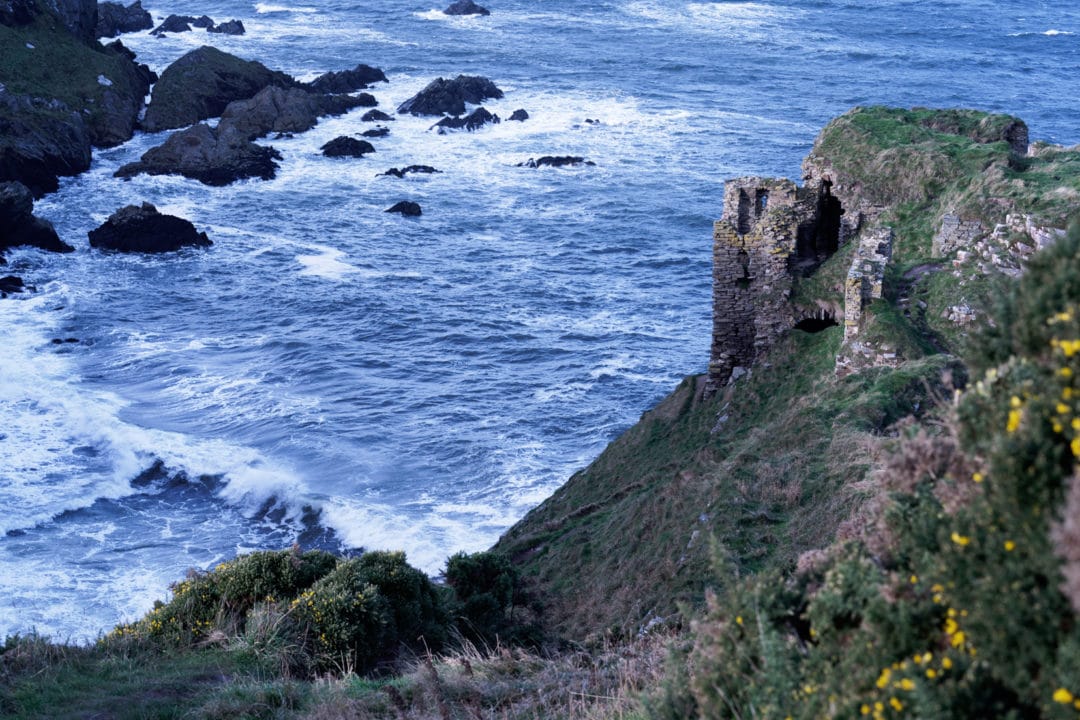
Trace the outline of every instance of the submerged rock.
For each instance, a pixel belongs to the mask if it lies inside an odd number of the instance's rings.
[[[376,82],[389,82],[381,69],[359,63],[353,70],[327,72],[305,85],[311,91],[321,93],[348,93],[371,87]]]
[[[537,168],[542,167],[559,167],[580,165],[595,166],[595,163],[578,156],[543,156],[536,159],[530,158],[528,161],[518,164],[517,167]]]
[[[207,28],[208,32],[221,34],[234,35],[242,35],[246,33],[246,29],[240,20],[234,19],[229,21]]]
[[[377,109],[373,109],[365,113],[360,119],[365,122],[388,121],[392,121],[395,119],[390,115]]]
[[[33,215],[33,197],[31,191],[20,182],[1,182],[0,187],[0,251],[17,246],[28,246],[54,252],[71,252],[75,249],[60,239],[51,223]]]
[[[201,123],[190,128],[173,134],[160,146],[148,150],[138,162],[126,164],[116,171],[115,176],[126,178],[142,173],[154,175],[179,174],[209,185],[222,186],[246,178],[270,179],[275,176],[280,155],[274,148],[257,145],[251,142],[243,132],[235,128],[215,129]]]
[[[360,134],[364,137],[376,138],[389,136],[390,132],[389,128],[383,127],[379,127],[367,130]]]
[[[340,136],[320,147],[324,156],[331,157],[363,157],[363,155],[375,152],[375,148],[369,142],[346,136]]]
[[[423,165],[411,165],[404,168],[391,168],[385,172],[378,175],[381,176],[389,176],[401,178],[408,174],[430,174],[441,173],[441,171],[431,166]]]
[[[433,126],[439,128],[439,133],[442,134],[448,129],[464,129],[468,131],[474,131],[486,124],[497,124],[501,122],[499,116],[491,113],[483,107],[479,107],[469,114],[463,117],[448,117],[441,120]]]
[[[149,12],[142,8],[140,0],[136,0],[131,5],[126,7],[116,2],[102,2],[97,5],[97,23],[95,27],[95,35],[99,38],[111,38],[120,34],[149,29],[153,27],[153,19]]]
[[[212,47],[205,46],[185,54],[162,72],[160,80],[154,87],[151,101],[142,124],[145,131],[154,132],[187,126],[208,118],[219,116],[230,102],[250,98],[267,86],[292,87],[297,85],[296,81],[286,74],[270,70],[259,62],[246,61]]]
[[[388,213],[396,213],[410,217],[422,216],[422,210],[419,204],[411,201],[401,201],[384,211]]]
[[[487,99],[503,98],[503,92],[490,80],[481,76],[470,76],[460,75],[450,81],[440,77],[433,81],[417,94],[399,106],[397,112],[401,114],[424,115],[462,115],[466,112],[465,103],[478,104]]]
[[[24,281],[20,278],[13,275],[0,277],[0,297],[6,298],[9,294],[22,293],[26,288]]]
[[[490,15],[490,11],[482,6],[478,5],[472,0],[456,0],[442,12],[447,15],[457,16],[468,15],[478,15],[485,16]]]
[[[116,211],[98,228],[88,233],[90,245],[96,248],[124,252],[158,253],[175,251],[187,246],[206,247],[212,245],[206,234],[198,232],[189,220],[169,215],[161,214],[152,204],[144,202],[141,206],[130,205]]]

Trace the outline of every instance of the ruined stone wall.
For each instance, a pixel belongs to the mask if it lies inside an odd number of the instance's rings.
[[[706,393],[712,394],[725,385],[736,367],[747,367],[792,327],[792,309],[789,303],[792,283],[789,261],[796,248],[800,211],[800,195],[792,181],[751,177],[731,180],[725,184],[724,215],[714,226],[713,267],[713,337]]]
[[[950,255],[958,250],[970,248],[976,240],[987,233],[986,229],[979,221],[964,221],[954,214],[948,213],[942,216],[941,226],[933,238],[932,245],[932,257],[939,258]]]
[[[887,264],[891,258],[894,239],[893,229],[889,227],[879,227],[864,233],[856,249],[845,283],[844,324],[844,341],[852,340],[858,333],[862,320],[863,308],[873,300],[882,298],[884,276]]]

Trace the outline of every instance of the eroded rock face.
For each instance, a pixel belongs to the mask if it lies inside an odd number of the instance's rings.
[[[368,88],[377,82],[389,82],[381,69],[363,64],[359,64],[352,70],[328,72],[305,85],[311,92],[324,93],[348,93]]]
[[[114,174],[118,177],[130,177],[142,173],[154,175],[177,174],[214,186],[223,186],[242,179],[257,178],[268,180],[275,176],[280,155],[274,148],[257,145],[251,142],[243,132],[234,128],[215,129],[201,123],[170,136],[163,145],[148,150],[138,162],[124,165]]]
[[[290,88],[271,86],[259,91],[253,98],[231,102],[223,111],[218,128],[219,132],[226,128],[234,128],[249,140],[253,140],[273,132],[282,133],[302,132],[314,127],[321,116],[342,114],[356,107],[366,107],[375,100],[372,96],[365,94],[359,96],[341,95],[316,95],[296,87]]]
[[[0,93],[0,127],[4,128],[0,136],[0,181],[8,180],[21,182],[27,186],[36,198],[58,189],[58,176],[76,175],[88,169],[91,161],[91,139],[89,130],[83,117],[58,101],[48,101]]]
[[[56,13],[66,28],[77,37],[88,42],[94,40],[94,35],[97,19],[97,0],[45,0],[45,4]]]
[[[97,13],[97,23],[95,27],[95,35],[99,38],[108,38],[115,37],[120,34],[149,29],[153,27],[153,21],[149,12],[142,8],[140,0],[136,0],[131,5],[126,7],[119,3],[113,2],[103,2],[98,4]]]
[[[497,124],[501,122],[500,118],[496,115],[491,113],[483,107],[479,107],[467,115],[462,117],[450,117],[444,118],[438,122],[433,127],[439,128],[439,133],[442,134],[447,130],[452,129],[464,129],[468,131],[474,131],[487,124]]]
[[[151,101],[142,124],[149,133],[186,126],[221,114],[230,102],[250,98],[267,86],[291,87],[296,85],[296,81],[283,73],[272,71],[256,61],[246,61],[206,45],[184,55],[169,66],[154,87]]]
[[[31,191],[20,182],[2,182],[0,186],[0,251],[17,246],[29,246],[55,252],[72,252],[74,248],[60,240],[52,224],[45,220],[33,216],[33,197]]]
[[[396,213],[408,217],[422,216],[422,210],[419,204],[411,201],[401,201],[384,211],[388,213]]]
[[[325,144],[321,149],[324,156],[331,157],[353,157],[358,158],[370,153],[375,153],[375,147],[368,142],[345,136],[341,136]]]
[[[187,246],[204,247],[213,245],[206,234],[197,231],[193,225],[185,219],[160,213],[152,204],[144,202],[141,206],[127,206],[116,211],[98,228],[88,233],[91,247],[122,252],[160,253],[175,251]]]
[[[482,6],[478,5],[472,0],[457,0],[444,10],[445,14],[454,16],[471,15],[478,15],[485,16],[490,15],[490,11]]]
[[[531,158],[527,161],[517,164],[518,167],[536,168],[545,167],[560,167],[580,165],[591,166],[595,166],[595,163],[579,156],[542,156],[535,159]]]
[[[32,21],[35,15],[36,7],[34,0],[0,0],[0,25],[4,25],[10,27],[16,27],[27,24]]]
[[[503,98],[503,92],[490,80],[484,77],[460,75],[450,81],[439,77],[433,81],[416,95],[400,105],[396,111],[400,114],[425,115],[463,115],[466,110],[465,103],[478,104],[487,99]]]
[[[215,24],[213,20],[205,15],[197,17],[173,14],[169,16],[156,28],[151,33],[152,35],[161,36],[167,33],[178,33],[191,31],[192,27],[196,27],[208,30],[213,31]]]

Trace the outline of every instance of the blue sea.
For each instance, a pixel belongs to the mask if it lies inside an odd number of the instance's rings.
[[[704,370],[709,346],[711,223],[720,215],[723,179],[750,174],[801,178],[800,163],[824,123],[855,105],[960,106],[1017,114],[1029,123],[1033,139],[1070,145],[1080,141],[1080,7],[1071,2],[958,0],[764,0],[757,2],[490,0],[491,17],[448,18],[429,0],[284,4],[180,1],[146,4],[158,21],[170,12],[244,21],[246,36],[126,34],[122,41],[158,72],[186,52],[206,43],[304,79],[365,63],[381,67],[390,80],[372,91],[388,113],[439,75],[483,74],[506,92],[484,106],[503,117],[522,107],[531,118],[443,136],[429,130],[434,119],[398,116],[373,154],[358,160],[324,159],[318,148],[334,137],[368,130],[360,109],[273,144],[284,156],[276,179],[212,188],[178,177],[113,178],[114,171],[166,137],[141,134],[121,147],[95,152],[93,168],[36,205],[79,252],[61,257],[27,249],[10,254],[10,268],[39,291],[0,304],[0,635],[36,630],[59,640],[85,641],[143,613],[187,572],[259,548],[404,549],[410,561],[435,575],[456,550],[479,551],[589,461],[686,375]],[[111,255],[89,249],[86,234],[120,206],[146,201],[191,221],[214,241],[213,247],[157,257]],[[541,155],[580,155],[596,165],[526,170],[516,164]],[[410,164],[431,164],[442,173],[397,179],[376,174]],[[383,209],[406,198],[423,206],[419,219],[387,214]]]

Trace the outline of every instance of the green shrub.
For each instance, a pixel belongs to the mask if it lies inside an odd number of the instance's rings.
[[[527,645],[540,643],[540,628],[534,623],[524,622],[524,608],[515,616],[515,608],[524,604],[524,595],[518,571],[503,554],[488,551],[469,554],[459,552],[448,559],[445,576],[447,584],[453,589],[456,600],[457,627],[463,636],[475,642],[491,646],[504,642]]]
[[[402,646],[415,650],[439,650],[446,640],[447,613],[435,588],[423,573],[407,564],[404,552],[366,552],[361,557],[344,561],[291,603],[292,611],[310,646],[320,668],[368,672],[381,663],[394,663]]]

